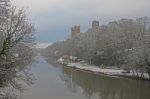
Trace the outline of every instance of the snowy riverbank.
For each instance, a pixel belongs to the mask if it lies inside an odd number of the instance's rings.
[[[89,71],[97,73],[101,73],[105,74],[110,75],[122,74],[123,71],[124,73],[124,70],[118,69],[119,70],[109,69],[102,69],[98,67],[90,65],[77,63],[70,63],[67,65],[66,66],[80,69]]]
[[[62,57],[57,60],[58,62],[59,63],[64,65],[68,67],[74,68],[82,70],[87,71],[98,74],[102,74],[110,76],[118,76],[132,78],[141,79],[150,80],[150,78],[148,74],[149,73],[145,73],[141,74],[140,72],[133,72],[132,70],[128,71],[125,70],[120,68],[114,67],[109,67],[101,68],[97,66],[87,64],[83,61],[82,63],[82,61],[76,62],[72,62],[74,61],[78,58],[71,56],[65,56],[63,57]]]
[[[83,70],[93,72],[94,73],[107,75],[112,76],[118,76],[125,77],[136,78],[136,73],[135,75],[132,71],[129,73],[124,73],[127,72],[123,70],[118,68],[116,69],[106,69],[108,68],[104,69],[100,68],[99,67],[90,65],[78,63],[69,63],[66,65],[65,66],[69,67]],[[146,73],[142,74],[144,75],[144,79],[148,79],[147,80],[149,79],[149,75]],[[140,75],[140,73],[137,74]]]

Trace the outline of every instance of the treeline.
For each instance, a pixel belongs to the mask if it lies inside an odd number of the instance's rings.
[[[26,65],[30,64],[33,59],[33,53],[32,49],[26,44],[31,45],[32,45],[33,41],[34,41],[33,36],[34,29],[32,25],[28,20],[26,13],[27,12],[23,9],[19,9],[12,5],[10,0],[0,0],[0,99],[17,99],[19,92],[22,92],[23,90],[21,83],[31,84],[32,82],[32,78],[30,74],[28,72],[29,67]]]
[[[144,73],[145,72],[149,73],[150,76],[150,18],[148,17],[140,17],[142,18],[132,19],[123,19],[116,21],[114,21],[100,27],[101,30],[99,32],[95,32],[89,29],[87,32],[83,33],[76,37],[67,39],[66,41],[59,41],[54,43],[50,46],[46,48],[45,52],[48,57],[58,58],[64,55],[68,55],[75,56],[85,61],[90,64],[93,64],[99,66],[102,64],[106,66],[120,66],[125,65],[129,68],[136,72],[137,77],[143,77]]]

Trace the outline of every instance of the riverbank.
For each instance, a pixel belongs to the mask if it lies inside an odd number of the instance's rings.
[[[138,76],[131,71],[129,72],[131,73],[127,73],[125,70],[117,68],[115,69],[111,69],[105,68],[103,69],[99,67],[91,65],[78,63],[72,63],[74,62],[70,63],[66,64],[68,65],[64,65],[64,66],[77,69],[80,70],[85,71],[96,74],[104,75],[114,77],[121,77],[133,79],[145,80],[150,81],[149,77],[150,76],[146,73],[143,74],[143,78],[136,77]],[[140,75],[140,73],[137,74]]]

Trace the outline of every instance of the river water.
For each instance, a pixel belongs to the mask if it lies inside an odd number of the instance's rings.
[[[34,85],[28,87],[22,95],[22,99],[150,99],[150,82],[144,81],[134,80],[122,78],[115,78],[102,76],[89,73],[70,68],[52,64],[46,61],[46,59],[40,56],[39,56],[35,58],[37,60],[32,64],[32,68],[31,70],[32,74],[38,79],[34,81]]]

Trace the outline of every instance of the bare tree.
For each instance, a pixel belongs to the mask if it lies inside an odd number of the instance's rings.
[[[4,39],[2,46],[2,50],[0,51],[0,55],[6,55],[9,50],[19,42],[24,39],[25,36],[30,35],[31,35],[32,32],[33,34],[34,29],[32,25],[29,22],[27,18],[26,13],[24,9],[17,10],[16,7],[12,6],[14,7],[12,7],[7,11],[9,12],[4,15],[7,16],[7,17],[3,23],[4,24],[2,29],[1,29]]]
[[[22,91],[22,87],[20,83],[20,81],[26,82],[26,84],[28,84],[32,83],[32,77],[29,76],[31,76],[28,72],[28,68],[26,65],[30,63],[33,57],[32,54],[33,53],[31,49],[27,46],[25,44],[25,38],[27,42],[28,41],[27,38],[28,37],[32,38],[32,33],[34,32],[34,28],[28,19],[26,14],[26,10],[24,9],[20,9],[18,10],[15,6],[11,6],[11,4],[9,0],[0,0],[0,98],[3,99],[15,99],[18,97],[16,96],[11,96],[12,90],[14,91],[14,89],[20,91]]]

